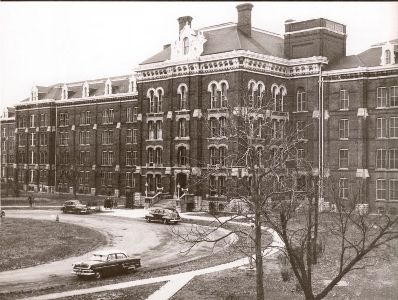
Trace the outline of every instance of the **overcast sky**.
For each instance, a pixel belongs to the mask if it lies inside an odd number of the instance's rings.
[[[0,108],[12,105],[29,96],[32,85],[44,86],[53,84],[129,74],[137,64],[161,50],[164,44],[172,43],[178,37],[178,27],[177,18],[186,15],[193,16],[193,29],[217,24],[237,21],[236,5],[245,2],[34,2],[8,3],[0,2]],[[347,55],[356,54],[365,50],[372,44],[398,37],[398,2],[253,2],[252,26],[282,34],[284,33],[284,21],[288,19],[301,20],[312,18],[324,17],[347,25]]]

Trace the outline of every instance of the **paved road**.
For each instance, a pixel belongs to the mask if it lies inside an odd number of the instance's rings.
[[[196,246],[186,255],[180,254],[186,247],[178,243],[173,237],[169,226],[153,223],[146,223],[143,218],[135,219],[121,217],[110,214],[98,214],[85,216],[59,214],[60,221],[82,225],[96,229],[107,235],[109,239],[109,245],[103,248],[113,247],[126,250],[129,255],[140,254],[143,267],[159,267],[190,260],[200,257],[208,255],[212,252],[220,250],[222,245],[213,248],[214,245],[210,243],[202,243]],[[87,259],[92,253],[88,253],[79,257],[70,258],[33,267],[10,271],[0,272],[0,291],[13,291],[22,289],[26,290],[32,288],[61,285],[72,285],[77,282],[75,276],[71,274],[72,263]],[[44,220],[55,220],[57,211],[35,210],[7,210],[7,218],[30,218]],[[191,225],[181,224],[176,226],[182,229]],[[215,234],[220,235],[222,231]]]

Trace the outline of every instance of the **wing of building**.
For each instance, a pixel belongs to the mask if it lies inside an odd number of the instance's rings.
[[[346,26],[324,18],[301,21],[289,20],[285,22],[285,33],[281,35],[253,27],[251,23],[252,4],[237,5],[237,21],[198,29],[193,28],[193,17],[185,16],[178,19],[175,39],[137,66],[132,74],[117,77],[33,87],[29,98],[16,105],[12,117],[2,118],[2,181],[13,182],[14,188],[42,192],[75,193],[121,197],[126,199],[127,206],[140,206],[158,203],[183,205],[185,210],[224,210],[228,208],[227,182],[233,178],[245,176],[245,169],[224,163],[234,144],[225,136],[215,136],[214,132],[222,133],[228,106],[245,107],[244,96],[265,95],[275,103],[270,113],[276,134],[278,126],[287,120],[295,123],[301,140],[297,155],[311,161],[314,170],[323,177],[333,176],[339,181],[339,198],[347,198],[351,182],[359,182],[361,203],[368,204],[374,209],[397,210],[398,199],[398,39],[377,44],[356,55],[346,56]],[[209,174],[205,184],[193,184],[204,174]],[[15,146],[9,147],[5,143],[15,139]]]

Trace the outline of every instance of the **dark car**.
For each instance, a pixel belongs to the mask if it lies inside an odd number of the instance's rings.
[[[108,249],[94,252],[92,256],[89,260],[79,263],[74,264],[72,273],[80,277],[94,277],[99,279],[106,275],[116,274],[133,272],[134,271],[141,266],[141,257],[129,257],[125,251],[114,249]]]
[[[81,204],[79,200],[69,200],[67,201],[66,201],[61,209],[63,213],[69,213],[84,214],[88,214],[92,213],[92,210],[88,207],[85,205]]]
[[[181,219],[176,209],[172,208],[153,207],[149,209],[147,214],[145,216],[145,220],[146,218],[147,222],[156,221],[161,222],[165,224],[173,223],[177,223],[181,221]]]

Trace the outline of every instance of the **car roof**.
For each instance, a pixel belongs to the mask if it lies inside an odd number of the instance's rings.
[[[126,251],[121,250],[117,249],[103,249],[101,250],[95,251],[94,250],[93,255],[104,256],[106,256],[110,254],[118,253],[122,253],[126,255],[127,257],[127,255]]]

